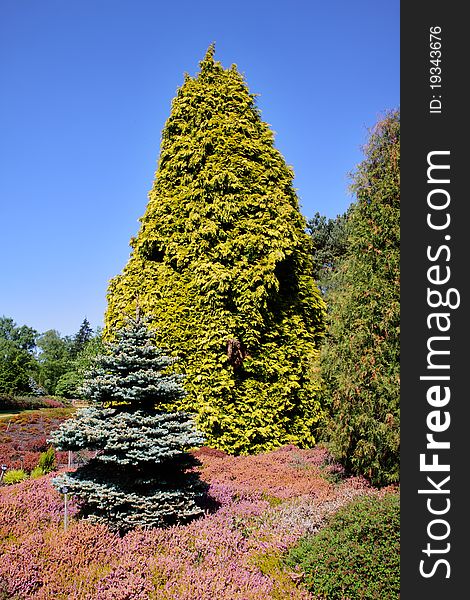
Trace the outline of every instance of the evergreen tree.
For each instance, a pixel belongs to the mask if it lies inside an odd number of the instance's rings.
[[[93,335],[93,330],[87,318],[85,317],[81,325],[79,330],[73,339],[71,346],[71,354],[74,359],[84,348],[88,342],[92,339]]]
[[[51,435],[51,442],[60,450],[96,450],[96,457],[74,472],[61,475],[53,481],[58,490],[65,486],[82,501],[82,514],[96,521],[106,523],[112,528],[122,533],[137,526],[150,527],[183,523],[203,513],[196,501],[203,490],[196,473],[187,471],[198,463],[186,450],[202,443],[204,437],[195,429],[193,419],[186,413],[165,413],[166,406],[185,394],[179,375],[165,373],[175,359],[165,356],[154,344],[154,337],[148,329],[145,320],[138,318],[128,322],[119,332],[115,342],[107,345],[108,353],[96,357],[94,366],[84,384],[84,392],[93,405],[78,412],[76,418],[65,421],[58,430]]]
[[[139,233],[131,240],[132,254],[122,274],[110,281],[105,333],[110,340],[120,328],[125,314],[132,314],[137,299],[146,314],[151,314],[158,345],[181,357],[175,368],[186,376],[187,395],[175,402],[175,407],[197,413],[197,425],[206,433],[210,444],[231,453],[258,452],[285,444],[311,445],[315,441],[313,432],[322,413],[316,396],[319,383],[310,377],[324,328],[325,306],[313,279],[309,239],[292,182],[294,175],[275,146],[270,128],[261,119],[255,100],[235,66],[225,69],[214,58],[212,45],[200,65],[200,72],[193,78],[187,75],[173,102],[171,113],[163,131],[158,169]]]
[[[331,441],[336,454],[352,472],[366,475],[376,484],[387,484],[399,480],[399,300],[400,289],[399,252],[400,232],[399,157],[400,151],[399,112],[391,112],[376,125],[365,148],[365,157],[354,176],[353,187],[357,200],[351,212],[348,227],[348,252],[333,278],[334,285],[327,296],[329,308],[329,323],[328,336],[322,350],[321,368],[325,383],[325,397],[330,399],[330,416],[325,435]]]
[[[334,218],[329,219],[317,212],[307,223],[307,230],[311,237],[312,247],[313,275],[323,295],[326,294],[329,288],[332,276],[336,271],[338,264],[345,255],[347,251],[347,227],[349,208],[347,212]]]

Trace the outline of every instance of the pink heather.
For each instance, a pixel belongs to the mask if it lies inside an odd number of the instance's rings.
[[[63,498],[51,487],[50,476],[0,488],[0,594],[19,599],[49,600],[55,598],[78,600],[262,600],[281,597],[294,600],[307,600],[313,596],[300,588],[276,559],[302,536],[317,531],[326,516],[359,494],[377,493],[361,479],[345,479],[342,483],[333,485],[322,476],[321,469],[329,460],[325,449],[302,450],[289,446],[275,452],[249,457],[231,457],[203,449],[195,453],[202,462],[201,477],[210,483],[210,494],[220,508],[185,526],[177,526],[164,530],[135,530],[120,538],[103,526],[73,517],[68,531],[63,531]],[[72,516],[78,512],[72,501],[70,508]]]

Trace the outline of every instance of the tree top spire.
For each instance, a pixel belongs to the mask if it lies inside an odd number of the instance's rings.
[[[215,42],[212,42],[209,46],[204,57],[200,63],[199,62],[201,70],[201,71],[209,67],[209,68],[213,66],[215,62],[214,60],[215,48]]]

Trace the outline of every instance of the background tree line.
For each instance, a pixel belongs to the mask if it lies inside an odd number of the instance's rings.
[[[101,346],[101,333],[99,329],[94,331],[85,317],[76,335],[70,336],[61,336],[59,332],[53,329],[41,333],[26,325],[18,326],[11,317],[1,316],[0,321],[0,393],[16,395],[55,395],[67,398],[75,398],[80,396],[78,389],[82,381],[84,373],[90,365],[91,357],[97,354]]]

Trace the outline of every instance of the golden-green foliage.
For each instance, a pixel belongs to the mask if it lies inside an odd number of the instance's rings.
[[[325,307],[313,279],[308,237],[292,183],[293,173],[274,144],[272,131],[261,119],[252,94],[235,66],[225,70],[213,57],[214,49],[211,45],[195,79],[187,75],[173,102],[171,113],[164,129],[157,172],[139,233],[131,242],[133,252],[122,274],[110,281],[105,335],[110,339],[122,325],[126,314],[135,312],[136,301],[151,319],[157,345],[179,357],[175,369],[184,374],[187,396],[173,407],[197,413],[198,426],[205,432],[209,444],[233,453],[262,451],[288,443],[307,445],[314,443],[313,431],[321,412],[316,396],[318,385],[309,375],[324,328]]]
[[[22,469],[13,469],[6,471],[4,476],[2,480],[4,484],[9,485],[21,482],[28,477],[27,473]]]

